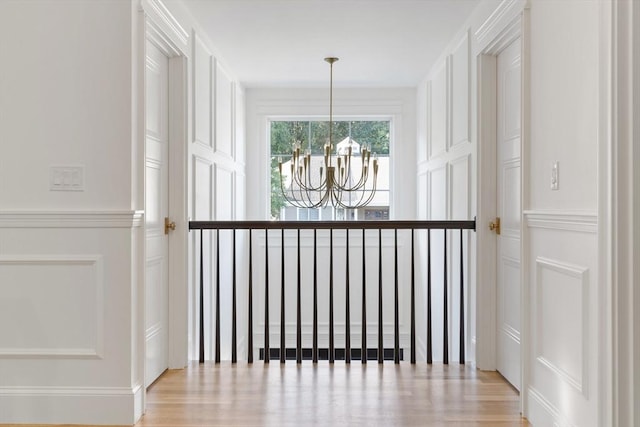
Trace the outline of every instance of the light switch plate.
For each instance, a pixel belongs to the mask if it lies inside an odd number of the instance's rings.
[[[551,179],[550,184],[551,190],[558,190],[559,188],[559,162],[557,161],[553,163],[551,171]]]
[[[84,166],[50,166],[50,191],[84,191]]]

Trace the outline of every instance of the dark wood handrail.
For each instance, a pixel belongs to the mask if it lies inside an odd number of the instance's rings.
[[[218,230],[227,229],[245,230],[250,229],[338,229],[342,230],[347,229],[432,229],[460,230],[463,229],[476,230],[476,221],[475,220],[397,220],[375,221],[266,221],[255,221],[251,220],[237,221],[189,221],[189,230],[218,229]]]

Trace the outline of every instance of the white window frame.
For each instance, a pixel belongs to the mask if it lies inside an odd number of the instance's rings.
[[[339,120],[351,120],[370,119],[391,120],[390,135],[392,143],[390,149],[390,219],[401,219],[414,218],[416,210],[416,188],[415,179],[417,172],[416,152],[417,134],[415,121],[416,107],[415,89],[407,88],[364,89],[360,88],[339,88],[334,91],[334,119]],[[246,91],[247,118],[247,182],[251,184],[247,194],[247,219],[265,220],[270,218],[270,180],[264,178],[269,176],[270,154],[268,121],[273,120],[291,120],[302,117],[328,120],[328,91],[323,89],[293,88],[271,89],[257,88]],[[401,182],[402,188],[397,187]]]

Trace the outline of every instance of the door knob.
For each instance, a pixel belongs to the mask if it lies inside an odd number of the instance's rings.
[[[499,217],[494,220],[496,221],[491,221],[489,225],[489,229],[492,231],[495,231],[497,235],[500,235],[501,234],[501,230],[500,219]]]
[[[165,227],[164,229],[165,235],[169,234],[170,229],[172,231],[174,231],[176,228],[176,223],[172,221],[170,221],[168,217],[165,217],[164,225]]]

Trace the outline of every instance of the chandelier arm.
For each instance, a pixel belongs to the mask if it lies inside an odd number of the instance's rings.
[[[287,194],[287,192],[284,188],[284,182],[281,170],[280,171],[280,184],[281,192],[286,202],[290,204],[295,205],[295,201],[291,200]]]
[[[324,60],[330,64],[329,141],[324,147],[323,162],[326,173],[323,178],[322,169],[320,166],[320,177],[318,185],[314,185],[311,168],[311,153],[310,149],[301,155],[299,141],[294,146],[291,161],[291,184],[288,189],[285,189],[281,165],[280,169],[280,189],[286,202],[290,205],[300,208],[316,208],[325,207],[330,201],[332,206],[347,209],[352,209],[364,206],[373,200],[377,187],[377,165],[374,159],[374,175],[373,187],[368,190],[366,186],[370,176],[369,169],[369,163],[370,149],[365,145],[360,147],[361,167],[357,182],[353,183],[354,179],[353,170],[353,151],[352,141],[349,136],[349,145],[346,153],[341,155],[336,151],[336,166],[333,162],[333,65],[339,58],[328,57]]]
[[[292,191],[291,197],[290,198],[288,194],[287,196],[287,191],[285,191],[283,186],[282,179],[281,181],[281,191],[286,202],[295,207],[301,207],[297,201],[296,201]]]

